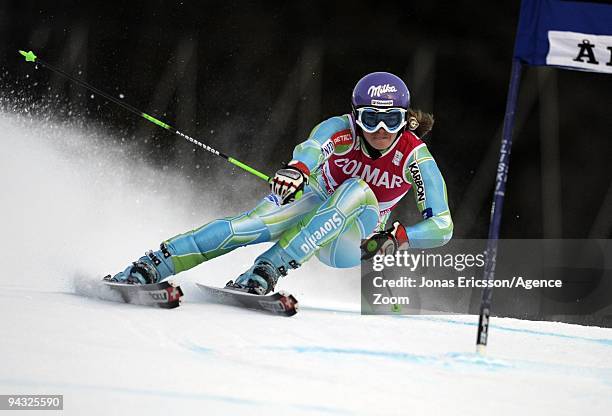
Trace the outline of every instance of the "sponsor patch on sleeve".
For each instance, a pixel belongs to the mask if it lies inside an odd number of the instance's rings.
[[[346,129],[335,133],[331,138],[333,142],[334,146],[338,146],[349,145],[352,143],[352,137],[350,129]]]
[[[321,149],[323,153],[325,159],[329,158],[334,152],[334,144],[331,138],[325,142],[321,145]]]
[[[430,207],[422,211],[422,215],[424,219],[427,219],[432,217],[433,215],[432,208]]]
[[[412,177],[413,181],[414,192],[416,193],[417,201],[420,203],[426,201],[426,196],[424,183],[418,163],[415,161],[408,166],[408,168]]]

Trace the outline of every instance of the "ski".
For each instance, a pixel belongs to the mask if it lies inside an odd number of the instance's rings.
[[[125,303],[149,306],[153,306],[166,309],[177,308],[180,304],[180,299],[183,295],[181,288],[166,281],[150,284],[127,284],[107,281],[104,279],[103,284],[119,294]]]
[[[282,292],[277,292],[266,295],[258,295],[242,292],[235,290],[208,286],[196,283],[198,287],[205,295],[208,300],[215,303],[224,304],[262,311],[284,316],[292,316],[296,314],[298,310],[298,302],[293,295]]]

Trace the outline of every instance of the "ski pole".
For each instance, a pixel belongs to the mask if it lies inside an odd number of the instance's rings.
[[[62,70],[55,67],[41,60],[31,51],[27,52],[19,49],[19,53],[25,58],[26,62],[32,62],[40,65],[67,78],[85,88],[119,105],[125,109],[179,136],[209,152],[226,159],[227,161],[267,182],[270,182],[270,177],[238,160],[223,153],[201,142],[148,114],[143,112],[132,106],[113,97],[85,82],[76,78]]]

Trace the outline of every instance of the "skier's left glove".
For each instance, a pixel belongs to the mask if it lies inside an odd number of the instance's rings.
[[[281,206],[300,198],[303,192],[304,187],[308,182],[308,168],[300,163],[288,165],[277,171],[274,176],[270,181],[270,185],[271,191],[281,199]]]
[[[392,226],[392,227],[384,231],[377,232],[361,243],[361,259],[366,260],[371,258],[378,254],[394,254],[397,250],[408,248],[408,237],[405,227],[399,221],[395,221]]]

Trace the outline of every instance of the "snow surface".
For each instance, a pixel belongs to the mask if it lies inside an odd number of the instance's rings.
[[[263,246],[244,248],[185,273],[177,279],[187,294],[181,307],[170,311],[98,300],[94,283],[104,274],[117,271],[163,239],[228,213],[217,208],[218,195],[198,193],[178,172],[152,169],[115,144],[106,135],[87,128],[11,115],[0,113],[0,174],[3,179],[0,215],[2,274],[0,278],[0,394],[64,394],[64,414],[77,415],[138,414],[265,415],[283,413],[295,415],[416,415],[612,414],[612,330],[557,323],[493,319],[487,357],[474,355],[476,316],[361,316],[358,311],[359,279],[356,271],[334,270],[312,261],[283,280],[279,286],[296,294],[303,308],[294,318],[284,318],[204,302],[193,283],[222,284],[244,270]]]

